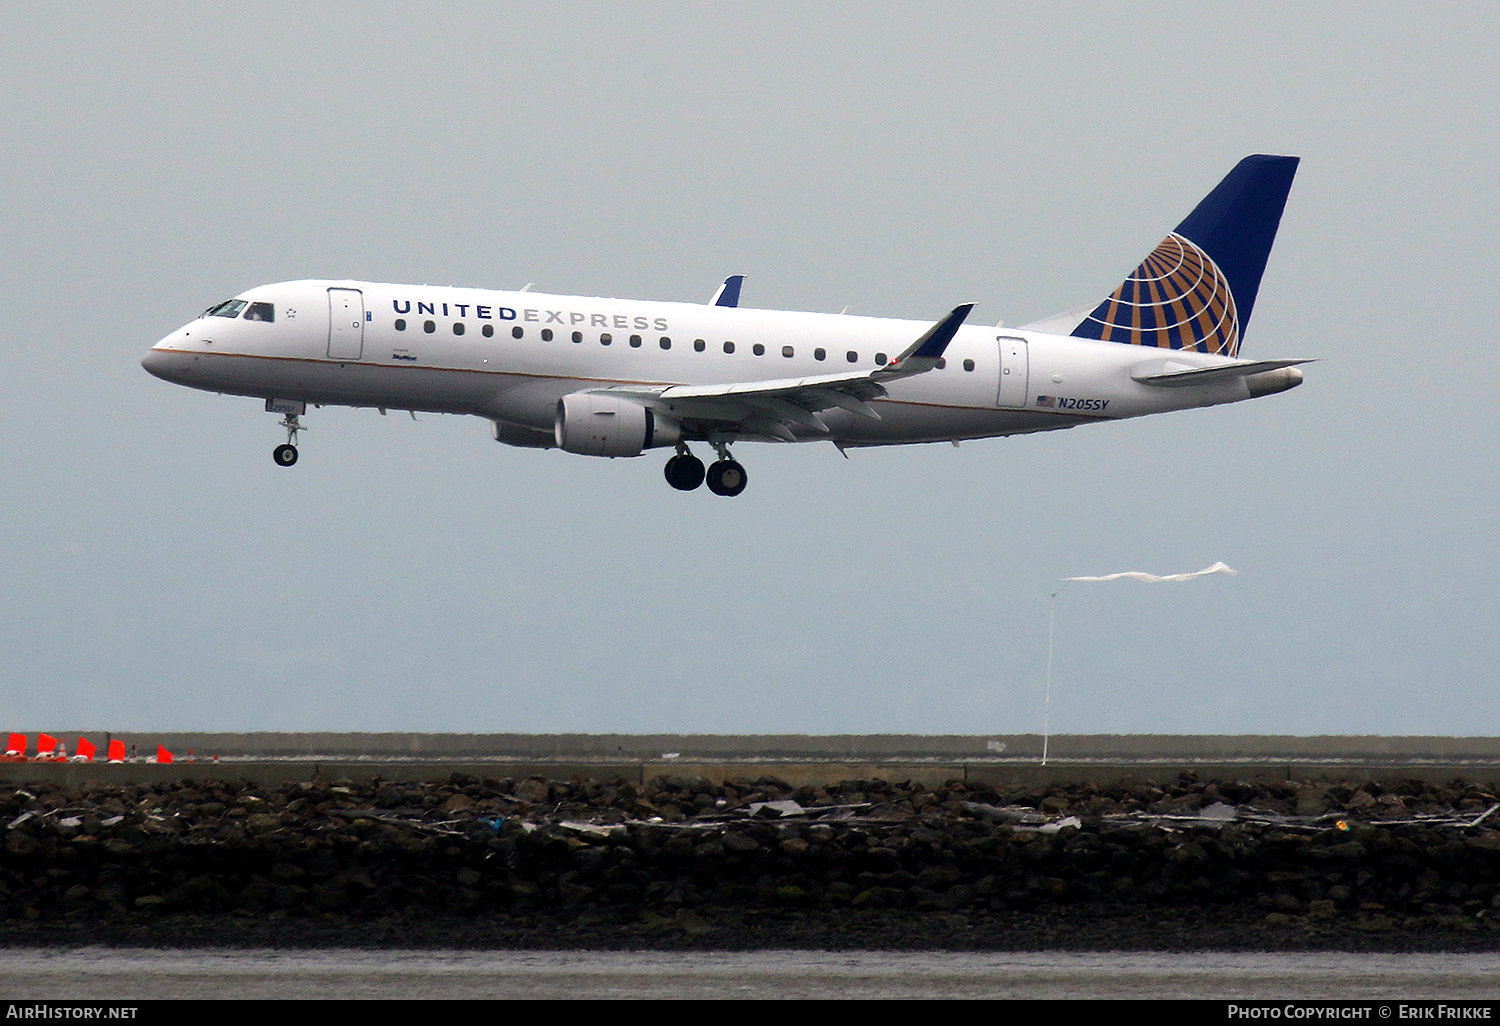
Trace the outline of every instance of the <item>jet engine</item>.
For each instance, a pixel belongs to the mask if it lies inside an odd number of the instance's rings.
[[[555,411],[554,434],[557,446],[565,451],[584,455],[614,457],[635,457],[648,448],[675,445],[681,438],[680,424],[632,400],[594,393],[573,393],[559,399]]]

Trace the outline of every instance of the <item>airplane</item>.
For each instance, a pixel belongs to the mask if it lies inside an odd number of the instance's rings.
[[[729,276],[706,305],[543,294],[531,292],[331,280],[292,281],[256,287],[215,306],[157,343],[141,362],[152,375],[192,388],[263,399],[267,411],[281,415],[288,440],[272,453],[282,468],[298,462],[298,435],[309,404],[476,415],[489,420],[497,442],[602,457],[636,457],[651,449],[672,449],[664,474],[673,489],[739,495],[748,479],[730,446],[741,441],[831,442],[839,448],[968,440],[1049,430],[1251,399],[1285,391],[1302,383],[1301,359],[1240,360],[1240,347],[1300,157],[1251,154],[1240,162],[1110,295],[1088,307],[1016,328],[967,325],[973,304],[960,305],[934,323],[833,314],[757,310],[739,306],[743,275]],[[690,444],[704,443],[717,458],[706,468]]]

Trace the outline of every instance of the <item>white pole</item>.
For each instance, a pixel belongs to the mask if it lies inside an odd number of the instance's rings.
[[[1041,765],[1045,766],[1048,758],[1050,735],[1050,695],[1052,679],[1055,630],[1055,620],[1056,600],[1062,586],[1052,593],[1049,605],[1049,641],[1047,662],[1046,685],[1044,707],[1044,742]]]

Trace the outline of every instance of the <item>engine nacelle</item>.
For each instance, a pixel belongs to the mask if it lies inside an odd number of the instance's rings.
[[[568,452],[592,456],[629,457],[638,456],[647,448],[675,445],[681,438],[680,425],[673,419],[659,415],[650,409],[632,400],[593,393],[574,393],[562,397],[557,403],[554,424],[554,435],[557,446]]]

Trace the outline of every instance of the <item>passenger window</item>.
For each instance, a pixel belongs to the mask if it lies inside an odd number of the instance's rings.
[[[887,362],[887,358],[886,354],[878,352],[875,357],[875,361],[877,365],[885,365]]]
[[[425,333],[433,333],[435,330],[435,322],[428,320],[424,322],[423,329]]]
[[[783,357],[790,358],[794,356],[794,347],[790,346],[784,346],[782,349],[782,353]]]
[[[696,339],[693,344],[694,350],[698,352],[704,352],[706,348],[706,342],[702,339]]]
[[[963,362],[963,369],[968,372],[972,372],[975,368],[975,363],[973,359],[965,359]]]
[[[251,303],[245,312],[244,319],[253,321],[274,322],[274,309],[273,304],[264,302]]]
[[[608,346],[612,343],[612,335],[608,333],[601,333],[600,340],[601,345]]]
[[[936,369],[941,370],[946,368],[946,357],[941,357],[937,359]]]
[[[731,341],[727,341],[723,343],[723,351],[727,354],[733,354],[735,350],[735,343]]]
[[[753,354],[757,356],[762,356],[765,352],[765,348],[763,344],[757,343],[753,345]]]
[[[583,336],[582,332],[574,331],[571,336],[572,343],[581,343],[583,340]]]
[[[487,338],[493,337],[494,332],[494,326],[491,324],[486,324],[482,326],[482,335]]]
[[[659,341],[660,348],[664,350],[669,350],[671,347],[671,341],[669,337],[661,337]]]
[[[639,348],[642,343],[642,337],[638,335],[631,335],[629,338],[629,345],[634,348]]]
[[[465,330],[465,324],[462,322],[454,322],[452,326],[453,333],[458,336],[464,335]]]
[[[524,329],[520,326],[515,326],[512,330],[512,336],[516,339],[522,339],[524,336]]]
[[[404,331],[407,325],[405,319],[401,318],[397,318],[394,323],[395,330],[400,331]]]
[[[544,328],[541,333],[542,341],[552,341],[554,336],[552,329]]]
[[[818,348],[814,350],[814,358],[818,361],[823,361],[826,357],[826,350],[822,348]]]
[[[848,351],[846,355],[847,361],[851,363],[856,363],[858,360],[858,354],[854,351]]]

